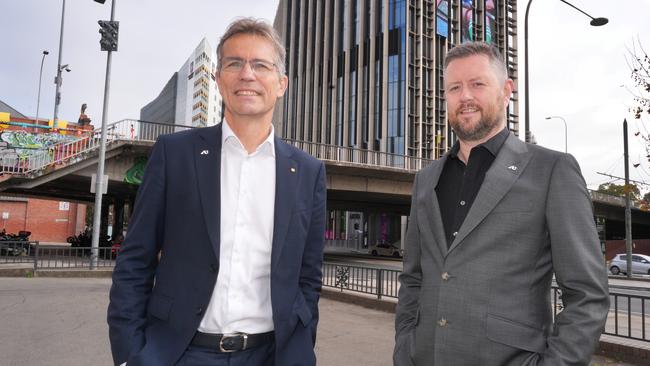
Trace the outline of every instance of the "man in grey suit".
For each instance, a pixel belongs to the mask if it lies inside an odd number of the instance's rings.
[[[414,182],[410,219],[405,242],[406,251],[396,316],[395,365],[459,366],[550,365],[587,365],[604,326],[609,306],[606,272],[595,227],[591,202],[577,163],[573,156],[524,143],[508,132],[504,113],[513,89],[513,81],[508,79],[505,64],[497,49],[484,43],[465,43],[450,50],[445,61],[445,88],[449,120],[458,140],[446,155],[418,173]],[[553,322],[550,295],[551,280],[554,274],[562,293],[564,309]]]

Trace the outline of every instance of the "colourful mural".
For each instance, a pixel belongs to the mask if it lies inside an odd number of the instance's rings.
[[[140,185],[142,182],[144,172],[148,158],[143,156],[144,157],[138,157],[135,162],[133,166],[127,171],[125,175],[124,182],[131,184]]]
[[[56,144],[64,142],[74,141],[77,137],[64,135],[57,133],[43,133],[39,134],[27,132],[19,130],[9,130],[0,133],[0,141],[6,143],[8,148],[14,149],[16,154],[20,157],[27,156],[35,152],[33,150],[44,150]]]

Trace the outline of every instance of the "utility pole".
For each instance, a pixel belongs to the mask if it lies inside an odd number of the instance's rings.
[[[631,218],[630,195],[629,170],[628,139],[628,131],[626,118],[624,120],[623,124],[624,142],[624,159],[625,181],[625,219],[626,241],[626,255],[627,277],[631,279],[632,271],[632,237]]]
[[[107,51],[107,56],[103,108],[101,126],[100,148],[96,178],[94,211],[91,250],[91,258],[90,269],[96,269],[98,265],[98,260],[101,219],[102,197],[105,189],[104,182],[104,170],[105,166],[107,118],[109,99],[110,79],[112,52],[117,51],[117,47],[119,23],[114,21],[115,9],[115,4],[116,0],[112,0],[111,7],[111,17],[109,22],[99,21],[101,38],[100,44],[102,51]],[[98,0],[95,2],[104,3],[104,1]]]

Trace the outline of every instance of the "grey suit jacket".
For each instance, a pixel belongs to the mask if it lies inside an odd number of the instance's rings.
[[[572,156],[525,143],[510,134],[489,170],[471,208],[448,250],[435,189],[447,155],[418,173],[414,183],[410,218],[405,245],[406,252],[396,315],[395,365],[477,366],[532,365],[587,365],[604,326],[609,306],[606,272],[595,227],[592,205],[577,163]],[[550,298],[550,287],[553,274],[562,290],[564,309],[553,322]]]

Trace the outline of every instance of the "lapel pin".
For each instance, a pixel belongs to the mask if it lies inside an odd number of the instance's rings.
[[[294,173],[296,172],[296,169],[293,167],[291,167],[290,170],[293,174]]]
[[[202,150],[200,154],[201,155],[208,155],[209,153],[209,151],[207,150]]]
[[[506,168],[513,171],[515,171],[517,170],[517,166],[513,165],[510,166]]]

